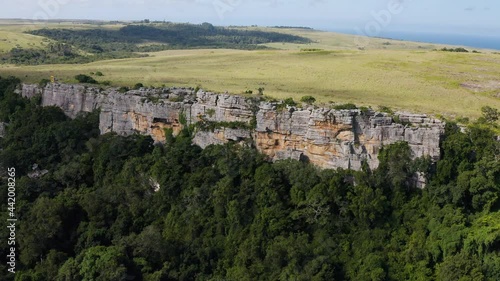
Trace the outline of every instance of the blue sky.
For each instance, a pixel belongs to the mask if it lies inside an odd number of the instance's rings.
[[[378,24],[385,30],[424,31],[442,31],[460,33],[491,34],[500,33],[500,1],[494,0],[371,0],[263,0],[122,0],[18,0],[14,1],[2,0],[1,18],[97,19],[112,20],[134,20],[145,19],[200,23],[205,21],[220,25],[300,25],[329,30],[338,29],[369,28],[378,17]],[[398,13],[391,13],[388,7],[398,1],[401,6]]]

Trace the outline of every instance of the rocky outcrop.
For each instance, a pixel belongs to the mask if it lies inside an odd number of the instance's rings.
[[[66,114],[74,119],[79,112],[91,112],[94,110],[107,103],[106,95],[101,92],[99,88],[86,87],[82,85],[52,84],[47,85],[44,89],[40,89],[37,85],[29,85],[23,84],[22,95],[29,98],[38,95],[42,95],[42,106],[57,106],[63,109]]]
[[[439,121],[422,116],[401,114],[398,118],[415,118],[416,123],[406,125],[394,123],[392,117],[372,112],[363,112],[356,110],[334,110],[322,108],[316,109],[312,108],[299,110],[291,108],[284,112],[276,111],[273,107],[260,110],[257,114],[257,126],[255,134],[256,145],[261,151],[277,160],[285,158],[307,158],[310,162],[325,168],[338,167],[357,170],[361,169],[362,160],[366,160],[372,169],[378,166],[378,153],[383,146],[400,141],[408,142],[415,157],[428,155],[437,160],[440,155],[439,143],[443,130],[443,124]]]
[[[225,94],[216,94],[185,88],[151,89],[142,89],[122,93],[113,88],[107,90],[79,85],[50,84],[42,90],[35,85],[23,85],[22,95],[28,97],[41,94],[43,106],[51,105],[61,107],[68,116],[74,117],[81,112],[89,112],[100,108],[100,133],[114,132],[124,135],[138,133],[152,136],[155,141],[160,142],[165,141],[165,129],[172,129],[175,134],[179,133],[184,125],[196,125],[193,142],[202,147],[230,142],[252,145],[273,160],[292,159],[306,159],[312,163],[324,168],[342,168],[359,170],[364,160],[373,168],[378,166],[378,153],[383,146],[400,141],[409,142],[414,157],[430,156],[436,161],[440,156],[439,142],[444,130],[444,123],[423,115],[399,113],[395,116],[371,111],[349,110],[336,110],[310,106],[303,108],[285,106],[279,102],[268,102],[257,99]]]

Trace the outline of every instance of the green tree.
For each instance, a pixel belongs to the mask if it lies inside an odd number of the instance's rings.
[[[20,259],[25,265],[32,265],[38,260],[44,257],[50,248],[57,247],[56,245],[58,238],[62,233],[62,227],[63,223],[62,218],[64,210],[62,204],[56,200],[43,197],[40,197],[34,204],[23,223],[21,224],[19,234],[19,240],[21,252]]]
[[[469,256],[463,253],[459,253],[459,254],[445,258],[443,262],[437,268],[437,276],[438,280],[457,281],[480,281],[485,280],[484,276],[481,270],[481,264],[478,258],[474,256]]]
[[[292,99],[294,98],[288,98],[284,100],[284,104],[290,106],[295,106],[298,104]]]
[[[499,120],[500,113],[499,113],[498,109],[493,108],[488,106],[485,106],[481,108],[481,110],[483,115],[480,119],[480,122],[483,121],[490,123],[493,123]]]
[[[76,75],[74,78],[80,83],[97,84],[98,82],[93,78],[87,75],[83,74],[78,74],[80,75]]]
[[[125,250],[115,246],[106,247],[102,246],[97,246],[88,249],[82,253],[80,257],[81,261],[79,265],[79,273],[82,277],[82,281],[89,281],[91,280],[100,281],[117,280],[128,280],[127,267],[128,260],[124,251]]]

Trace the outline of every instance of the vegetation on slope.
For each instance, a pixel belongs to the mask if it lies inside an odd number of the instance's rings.
[[[49,38],[59,43],[54,46],[64,47],[64,52],[54,51],[51,44],[46,50],[16,47],[12,49],[10,53],[2,58],[4,62],[19,64],[68,63],[79,63],[105,59],[133,57],[135,52],[150,52],[173,49],[214,48],[243,49],[266,49],[258,44],[278,42],[305,43],[311,42],[308,38],[283,33],[263,31],[233,29],[214,26],[206,22],[200,25],[164,23],[165,24],[155,24],[139,25],[131,24],[118,29],[108,29],[104,28],[94,29],[58,29],[48,28],[33,30],[30,34]],[[75,53],[74,48],[84,52]]]
[[[188,129],[175,138],[170,133],[165,145],[154,145],[150,137],[136,135],[124,138],[113,134],[98,135],[98,113],[83,115],[71,121],[56,107],[41,108],[37,99],[26,100],[13,93],[18,79],[0,79],[0,118],[9,123],[6,137],[0,141],[0,167],[16,167],[18,229],[17,233],[19,257],[16,280],[330,280],[500,280],[500,188],[499,143],[494,139],[489,116],[472,125],[464,133],[454,124],[448,124],[442,147],[444,157],[435,166],[425,159],[412,160],[407,143],[396,143],[380,152],[380,167],[373,171],[320,170],[306,163],[291,161],[269,163],[253,149],[233,145],[211,146],[204,150],[192,144]],[[426,171],[430,183],[424,191],[413,187],[414,171]],[[49,173],[40,178],[26,177],[35,162]],[[7,188],[0,188],[0,215],[5,222]],[[0,272],[6,272],[6,247],[0,247]],[[0,237],[7,242],[8,228],[0,228]],[[4,280],[14,280],[14,275],[3,275]],[[0,178],[0,185],[6,186],[6,178]]]

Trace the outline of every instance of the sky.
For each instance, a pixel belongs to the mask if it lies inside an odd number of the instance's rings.
[[[276,25],[307,26],[324,30],[342,30],[351,31],[356,30],[367,35],[375,34],[389,30],[439,32],[500,35],[500,1],[495,0],[297,0],[131,0],[1,0],[2,6],[0,18],[49,19],[85,19],[108,20],[139,20],[143,19],[198,23],[209,22],[218,25],[249,25],[272,26]]]

